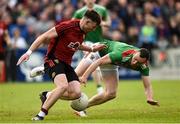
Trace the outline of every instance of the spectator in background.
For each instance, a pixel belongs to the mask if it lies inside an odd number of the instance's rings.
[[[57,3],[55,6],[55,20],[56,22],[60,22],[61,21],[63,17],[62,18],[63,14],[63,5],[61,3]]]
[[[138,27],[134,26],[132,26],[128,28],[127,37],[127,43],[134,46],[137,46],[138,36],[139,30],[138,32]]]
[[[128,20],[127,22],[128,18],[127,6],[128,6],[127,0],[118,0],[118,4],[119,6],[117,11],[118,13],[119,18],[120,18],[124,21],[125,25],[126,29],[128,24],[127,25]]]
[[[25,16],[18,16],[16,22],[12,23],[12,24],[10,28],[10,34],[12,38],[14,31],[15,28],[19,28],[20,32],[21,32],[21,36],[26,39],[27,39],[28,35],[28,32],[26,22]]]
[[[157,26],[156,24],[157,30],[157,37],[158,35],[157,40],[159,36],[159,38],[163,37],[167,39],[170,37],[169,29],[167,28],[168,26],[167,22],[166,24],[162,16],[159,16],[157,19]]]
[[[121,41],[123,39],[121,34],[118,30],[114,30],[112,33],[112,37],[111,35],[112,39],[112,40],[117,41]]]
[[[49,15],[48,12],[44,11],[40,13],[39,18],[39,19],[36,23],[34,27],[36,32],[39,34],[43,33],[44,32],[54,26],[54,23],[50,20],[48,18]]]
[[[180,20],[179,23],[177,19],[179,19],[180,15],[179,13],[179,15],[175,17],[175,16],[170,18],[170,32],[172,37],[171,40],[171,45],[172,47],[176,47],[180,46]]]
[[[36,34],[35,30],[33,26],[28,26],[28,37],[27,44],[29,47],[36,38]]]
[[[119,24],[120,24],[120,20],[116,12],[115,11],[111,11],[110,15],[111,19],[111,23],[110,30],[116,30],[117,29]]]
[[[135,15],[135,24],[134,25],[138,28],[139,32],[141,28],[144,24],[144,20],[142,12],[137,11]]]
[[[156,40],[157,34],[156,29],[153,23],[154,23],[154,19],[153,21],[154,18],[150,15],[147,14],[145,17],[145,22],[144,27],[143,25],[140,31],[139,38],[138,46],[140,47],[147,48],[150,52],[151,58],[150,56],[150,61],[151,65],[153,65],[153,61],[152,50],[155,46],[156,44]]]
[[[19,29],[20,28],[14,28],[13,32],[13,36],[11,40],[12,47],[10,47],[12,48],[8,50],[6,57],[6,69],[7,81],[16,81],[16,69],[17,71],[16,67],[17,69],[16,62],[17,64],[16,54],[16,50],[19,49],[26,49],[28,45],[27,44],[25,40],[21,35],[21,33]]]
[[[122,19],[117,28],[121,34],[122,35],[121,40],[121,41],[125,42],[127,39],[126,33],[127,35],[126,31],[125,24],[123,20]]]
[[[5,24],[3,16],[4,12],[4,9],[0,9],[0,82],[3,81],[5,81],[5,77],[3,75],[5,68],[4,70],[5,66],[5,47],[4,49],[5,43],[9,48],[11,45],[11,43],[10,38],[8,32],[6,22]]]
[[[74,11],[73,5],[72,7],[71,3],[68,8],[65,8],[63,15],[63,20],[67,20],[71,19]]]
[[[13,36],[11,40],[12,44],[12,48],[14,49],[18,49],[16,48],[21,49],[26,49],[28,46],[26,41],[24,37],[21,36],[21,32],[19,28],[15,28],[13,32]]]

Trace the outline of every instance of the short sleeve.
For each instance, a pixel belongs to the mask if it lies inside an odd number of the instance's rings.
[[[59,24],[55,26],[56,31],[59,37],[61,34],[62,34],[67,25],[68,24],[63,23],[59,23]]]
[[[119,54],[116,52],[111,52],[108,54],[113,64],[117,62],[120,62],[122,58],[121,54]]]
[[[105,20],[106,21],[108,16],[108,12],[106,8],[104,8],[103,17],[102,15],[103,20]]]
[[[81,18],[77,11],[73,14],[73,18],[80,19],[81,19]]]

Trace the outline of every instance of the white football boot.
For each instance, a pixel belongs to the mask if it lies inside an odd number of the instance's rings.
[[[80,117],[87,117],[86,111],[74,111],[75,114]]]
[[[33,68],[30,72],[30,77],[32,78],[37,76],[42,75],[45,73],[44,68],[44,66],[40,66]]]

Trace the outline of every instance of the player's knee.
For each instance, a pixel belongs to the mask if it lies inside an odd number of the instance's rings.
[[[59,85],[61,86],[57,86],[57,88],[59,92],[66,91],[68,90],[68,85]]]
[[[72,96],[74,98],[72,99],[77,99],[81,97],[81,92],[74,92]]]
[[[116,97],[116,92],[110,92],[106,93],[106,98],[110,100],[111,99],[117,98]]]

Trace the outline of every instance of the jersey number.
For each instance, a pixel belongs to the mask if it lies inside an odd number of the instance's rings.
[[[69,48],[73,48],[77,49],[80,45],[80,43],[79,42],[75,42],[74,44],[74,42],[70,42],[68,46]]]

